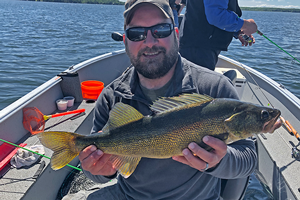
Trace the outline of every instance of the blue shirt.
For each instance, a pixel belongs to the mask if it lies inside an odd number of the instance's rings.
[[[208,23],[228,32],[238,32],[241,28],[243,26],[244,20],[239,18],[237,14],[233,11],[227,10],[228,6],[229,0],[203,0],[205,9],[205,13]]]

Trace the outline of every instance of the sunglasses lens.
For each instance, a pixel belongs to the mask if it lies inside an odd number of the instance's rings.
[[[172,30],[171,29],[171,25],[169,24],[161,24],[163,25],[158,25],[154,27],[153,26],[152,32],[153,36],[157,38],[163,38],[167,37],[171,34]]]
[[[164,23],[166,24],[161,24],[150,27],[138,27],[130,28],[126,30],[126,36],[129,40],[134,41],[141,41],[146,39],[148,30],[151,30],[152,36],[155,38],[164,38],[169,36],[172,32],[174,28],[172,24]]]
[[[131,28],[126,31],[126,36],[127,36],[129,40],[134,41],[140,41],[146,39],[146,32],[144,28],[140,27],[135,27],[137,28]]]

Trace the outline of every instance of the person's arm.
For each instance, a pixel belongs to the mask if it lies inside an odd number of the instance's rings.
[[[221,29],[230,32],[235,32],[239,31],[242,27],[244,23],[244,20],[238,17],[238,15],[232,11],[228,10],[228,0],[203,0],[205,9],[205,14],[207,18],[208,23]]]
[[[178,15],[179,17],[183,9],[186,5],[186,0],[181,0],[180,7],[180,9],[178,11]]]
[[[211,146],[215,150],[211,151],[207,151],[195,143],[189,144],[188,148],[183,150],[183,156],[174,156],[173,159],[180,162],[188,165],[200,171],[205,171],[207,173],[219,178],[229,179],[242,178],[249,176],[254,170],[257,164],[257,156],[254,143],[251,139],[240,140],[227,146],[224,142],[216,138],[209,136],[205,136],[203,140],[207,145]],[[208,169],[205,168],[208,167]]]
[[[226,154],[214,169],[213,167],[205,172],[219,178],[228,179],[243,178],[249,176],[255,169],[257,165],[257,155],[254,142],[252,139],[243,139],[245,140],[240,140],[233,143],[227,146],[227,152]]]
[[[105,183],[117,176],[117,172],[112,166],[112,164],[109,159],[110,155],[104,153],[93,145],[86,147],[79,155],[79,158],[83,172],[87,177],[95,182],[101,183]],[[108,94],[112,93],[108,87],[105,87],[101,93],[99,98],[96,103],[94,111],[94,116],[93,127],[91,133],[95,133],[99,132],[103,128],[107,121],[109,116],[109,112],[113,104],[112,99]]]
[[[111,105],[110,105],[111,103],[107,94],[106,96],[106,93],[110,93],[106,90],[110,90],[108,88],[104,88],[100,95],[100,96],[96,102],[94,110],[94,114],[93,125],[92,129],[91,134],[96,133],[102,130],[102,129],[106,123],[109,117],[109,113]]]

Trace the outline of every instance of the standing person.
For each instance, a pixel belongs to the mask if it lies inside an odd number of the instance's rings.
[[[180,5],[179,3],[180,7],[178,11],[178,17],[179,17],[183,9],[186,5],[186,0],[181,0]]]
[[[185,93],[201,93],[217,98],[239,98],[233,86],[225,76],[198,66],[181,57],[179,53],[178,29],[174,25],[174,20],[172,12],[167,0],[128,0],[125,4],[125,10],[124,14],[125,22],[124,26],[125,32],[123,39],[127,53],[133,66],[118,78],[103,89],[96,103],[92,133],[96,133],[102,130],[108,119],[110,111],[118,101],[132,106],[144,115],[148,115],[152,113],[149,106],[156,99],[161,96],[169,97]],[[134,172],[127,178],[118,175],[118,182],[114,185],[86,193],[79,193],[70,197],[74,199],[103,199],[107,200],[134,199],[138,200],[173,199],[191,200],[196,199],[219,199],[221,188],[221,178],[239,178],[249,176],[255,168],[257,157],[253,140],[248,139],[238,141],[227,146],[223,141],[206,135],[202,141],[215,150],[209,152],[203,149],[195,143],[191,143],[183,152],[183,156],[178,156],[167,159],[160,159],[142,158]],[[79,157],[84,174],[93,181],[103,183],[117,177],[117,171],[112,166],[109,155],[92,145],[86,148],[80,153]]]
[[[176,7],[180,4],[180,0],[169,0],[169,4],[173,12],[174,18],[174,22],[176,27],[180,26],[179,25],[178,18],[178,7]]]
[[[255,41],[254,37],[251,35],[257,31],[257,25],[253,19],[241,19],[242,12],[238,4],[237,0],[187,0],[186,6],[186,10],[184,18],[182,21],[180,32],[180,52],[183,57],[196,64],[205,67],[214,71],[220,52],[222,51],[226,51],[233,38],[234,34],[239,38],[243,46],[251,46]],[[248,35],[253,41],[249,43],[240,36],[237,36],[241,33]]]

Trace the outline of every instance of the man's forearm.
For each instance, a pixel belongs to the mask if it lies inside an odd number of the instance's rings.
[[[236,32],[240,30],[244,23],[244,20],[239,18],[235,12],[228,10],[228,0],[221,0],[223,1],[217,0],[203,0],[204,5],[205,9],[205,13],[208,23],[221,29],[230,32]]]
[[[243,178],[248,176],[255,170],[257,163],[257,155],[254,141],[250,139],[245,139],[247,140],[242,140],[235,142],[230,145],[228,145],[227,153],[226,155],[215,169],[208,173],[216,177],[221,178],[228,179]]]

